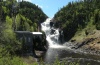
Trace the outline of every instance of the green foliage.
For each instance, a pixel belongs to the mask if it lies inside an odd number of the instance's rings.
[[[19,3],[15,0],[7,0],[5,1],[0,1],[0,9],[1,7],[0,12],[0,65],[27,65],[27,64],[23,62],[21,58],[17,57],[16,56],[16,51],[18,51],[22,49],[22,42],[17,40],[16,35],[14,32],[15,31],[37,31],[38,23],[40,23],[44,21],[47,17],[41,9],[37,6],[36,5],[29,2],[25,2],[25,1]],[[37,63],[33,63],[33,65],[36,64],[34,65],[38,65]]]
[[[22,61],[19,57],[14,57],[12,58],[8,56],[6,57],[4,57],[0,58],[0,65],[28,65],[26,63]]]
[[[16,0],[7,0],[5,1],[0,2],[1,7],[0,5],[1,8],[0,13],[0,21],[1,19],[3,23],[4,22],[8,19],[12,18],[13,24],[14,25],[12,25],[15,30],[19,30],[20,31],[25,30],[23,31],[27,30],[30,31],[35,31],[30,29],[34,28],[36,30],[35,28],[37,27],[31,27],[35,24],[34,23],[38,24],[38,21],[40,23],[44,21],[47,17],[45,13],[44,15],[44,12],[40,9],[42,8],[40,8],[34,4],[29,2],[24,1],[19,3],[18,4]]]
[[[4,14],[6,14],[10,11],[8,10],[6,10],[8,9],[4,6],[2,6],[2,7]]]
[[[100,22],[96,24],[96,28],[99,30],[100,30]]]
[[[19,12],[22,16],[23,15],[29,19],[33,22],[40,22],[40,23],[44,21],[47,17],[39,7],[34,4],[30,3],[31,2],[27,2],[23,1],[25,2],[20,2],[20,7]]]
[[[19,13],[16,17],[16,30],[27,31],[37,31],[37,23],[34,22],[34,23],[29,19],[23,16],[24,15],[19,15]]]
[[[34,30],[35,31],[37,31],[37,24],[35,23],[33,24]]]
[[[1,57],[0,60],[0,65],[28,65],[27,63],[23,62],[23,60],[21,58],[14,56],[12,59],[9,55],[5,57]],[[39,65],[39,64],[42,65],[80,65],[80,63],[78,62],[73,62],[61,61],[63,62],[56,60],[55,61],[55,62],[51,64],[52,63],[48,64],[47,64],[41,61],[39,63],[37,62],[30,63],[29,65]],[[89,65],[88,63],[87,65]]]
[[[96,27],[99,31],[100,29],[100,9],[97,9],[94,11],[95,15],[95,21]]]
[[[6,28],[2,30],[1,35],[0,41],[1,43],[0,42],[1,46],[3,46],[5,50],[4,51],[6,50],[9,54],[10,52],[13,53],[17,50],[21,49],[21,44],[18,40],[17,42],[16,36],[12,29]]]
[[[25,2],[25,1],[19,3],[15,0],[8,0],[4,1],[0,1],[0,9],[1,7],[0,12],[0,48],[3,48],[1,49],[0,50],[5,53],[0,53],[3,54],[5,56],[7,54],[12,54],[12,53],[14,54],[16,50],[20,50],[22,45],[22,43],[17,40],[16,35],[14,32],[15,31],[30,31],[34,32],[32,31],[37,31],[38,23],[40,23],[44,21],[47,17],[41,9],[37,6],[36,5],[29,2]],[[1,23],[2,21],[2,25]]]
[[[65,38],[66,40],[70,40],[78,30],[81,30],[88,26],[91,26],[92,28],[92,24],[94,26],[95,24],[96,29],[98,29],[99,31],[100,27],[100,3],[99,5],[100,1],[100,0],[83,0],[85,1],[71,2],[56,13],[54,17],[55,21],[56,22],[62,24],[58,27],[61,27],[63,29]]]
[[[12,19],[8,16],[6,16],[6,22],[5,26],[10,29],[12,28],[13,23]]]
[[[17,31],[20,27],[20,25],[21,19],[20,14],[17,14],[16,17],[16,29]]]

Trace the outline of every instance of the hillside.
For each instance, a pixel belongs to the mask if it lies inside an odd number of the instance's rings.
[[[85,49],[94,50],[98,50],[100,52],[99,50],[100,44],[99,45],[100,41],[100,3],[99,5],[100,1],[100,0],[83,0],[85,1],[71,2],[67,5],[62,8],[55,14],[54,18],[54,22],[59,23],[57,24],[61,24],[58,27],[62,29],[64,33],[64,37],[65,41],[70,41],[76,43],[75,45],[79,47],[78,48],[84,47]],[[90,41],[88,42],[85,43],[87,44],[82,43],[86,41]],[[92,39],[94,40],[91,40]]]
[[[42,9],[37,6],[36,5],[29,2],[23,1],[18,3],[18,2],[15,1],[17,0],[9,0],[5,1],[1,1],[0,4],[1,4],[0,7],[1,8],[0,13],[0,22],[4,22],[2,23],[8,22],[8,23],[10,22],[6,19],[11,19],[12,20],[11,24],[13,24],[10,26],[16,30],[20,30],[23,31],[21,30],[27,31],[25,30],[30,31],[37,31],[37,27],[39,24],[40,23],[44,21],[47,17],[47,16],[42,10]]]
[[[17,56],[17,54],[22,54],[19,52],[23,52],[20,50],[22,50],[22,46],[24,42],[20,40],[18,40],[18,38],[16,36],[15,31],[29,31],[33,32],[36,31],[40,31],[39,28],[41,27],[39,27],[42,22],[44,22],[44,21],[48,16],[43,12],[41,8],[34,4],[29,2],[24,1],[20,2],[18,2],[15,0],[0,0],[0,65],[10,64],[15,65],[15,64],[20,65],[20,62],[22,63],[21,65],[25,65],[23,61],[22,61],[20,57]]]
[[[64,37],[68,40],[72,38],[77,31],[82,30],[87,27],[88,27],[88,24],[92,25],[90,26],[94,25],[96,29],[100,30],[98,29],[100,29],[100,24],[99,26],[100,22],[99,20],[100,18],[100,3],[99,5],[100,1],[98,0],[86,0],[82,1],[76,2],[71,2],[67,5],[62,8],[60,9],[62,10],[60,10],[56,13],[54,17],[56,23],[57,21],[60,25],[61,23],[60,28],[61,26],[64,32],[65,33],[67,34],[63,34],[67,37]]]

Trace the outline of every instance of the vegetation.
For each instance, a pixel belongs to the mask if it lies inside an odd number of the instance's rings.
[[[9,22],[13,25],[10,26],[15,30],[23,31],[21,30],[25,31],[27,30],[30,31],[37,31],[37,25],[39,25],[39,23],[43,22],[47,17],[43,12],[41,9],[42,8],[40,8],[34,4],[31,4],[33,3],[22,1],[24,2],[16,2],[16,0],[10,0],[12,1],[9,0],[5,1],[0,2],[1,8],[0,15],[1,13],[0,18],[1,22],[6,22],[7,19],[10,19],[14,22]]]
[[[45,63],[41,61],[39,63],[37,62],[33,62],[28,64],[28,63],[23,61],[22,58],[18,57],[15,56],[11,58],[12,57],[7,56],[5,57],[0,58],[0,65],[82,65],[78,62],[80,61],[72,62],[63,61],[55,60],[54,63]],[[86,64],[89,65],[91,64]],[[29,58],[29,60],[30,60],[30,59]]]
[[[38,27],[40,24],[41,23],[47,18],[46,14],[44,14],[44,12],[37,6],[36,5],[29,2],[21,1],[23,2],[18,2],[15,0],[0,0],[0,9],[1,7],[0,12],[0,65],[25,65],[22,61],[21,62],[19,57],[16,57],[16,55],[15,51],[20,50],[22,46],[22,43],[17,40],[16,35],[14,32],[15,31],[38,31]]]
[[[24,2],[16,2],[16,0],[8,0],[4,1],[0,0],[0,8],[1,6],[0,15],[0,27],[1,25],[0,29],[1,27],[0,32],[1,32],[0,35],[0,40],[1,44],[5,44],[5,47],[7,43],[8,44],[7,46],[10,44],[14,45],[13,47],[17,45],[15,44],[19,44],[16,40],[16,34],[15,36],[14,31],[37,31],[38,25],[46,19],[47,17],[39,7],[34,4],[31,4],[33,3],[22,1]]]
[[[24,63],[20,57],[16,56],[15,50],[16,51],[21,49],[22,43],[17,40],[16,35],[14,32],[15,31],[38,31],[38,27],[47,17],[41,9],[37,6],[36,5],[29,2],[24,1],[20,2],[18,2],[15,0],[9,0],[3,1],[5,0],[0,0],[0,32],[0,65],[27,65],[27,63]],[[64,7],[56,13],[54,18],[55,22],[57,22],[63,30],[64,32],[65,39],[68,40],[72,38],[76,32],[83,29],[87,32],[87,29],[84,28],[86,28],[91,29],[89,28],[94,27],[94,29],[100,30],[100,0],[84,0],[77,2],[72,2],[68,4],[68,5]],[[64,65],[64,63],[60,63],[60,61],[55,61],[53,65]],[[78,63],[70,63],[67,65],[81,65]],[[31,65],[38,65],[38,63],[34,63]]]
[[[100,1],[100,0],[80,0],[77,2],[71,2],[67,5],[62,8],[60,9],[62,10],[60,10],[56,13],[54,17],[54,21],[58,23],[59,24],[61,25],[59,27],[63,29],[65,38],[65,40],[69,41],[67,40],[69,40],[74,36],[77,31],[81,31],[85,28],[88,27],[90,27],[88,28],[88,30],[93,27],[98,30],[100,30],[100,3],[99,5]],[[87,32],[87,29],[84,31]]]

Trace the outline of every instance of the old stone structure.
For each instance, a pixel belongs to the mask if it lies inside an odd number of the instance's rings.
[[[16,34],[19,41],[20,40],[22,43],[22,50],[25,52],[30,53],[34,53],[34,50],[38,48],[39,49],[40,47],[40,51],[41,49],[44,45],[43,42],[44,44],[43,40],[47,40],[42,38],[45,38],[43,37],[43,33],[41,32],[36,32],[22,31],[15,31]]]

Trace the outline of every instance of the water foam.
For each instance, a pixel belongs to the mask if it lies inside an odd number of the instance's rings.
[[[51,48],[66,48],[66,47],[58,44],[59,40],[58,42],[59,34],[59,29],[54,29],[55,31],[55,33],[51,35],[50,33],[51,29],[50,28],[50,24],[51,18],[47,18],[49,19],[45,19],[47,20],[41,24],[42,30],[43,31],[45,32],[46,36],[46,40],[48,41],[50,49]]]

